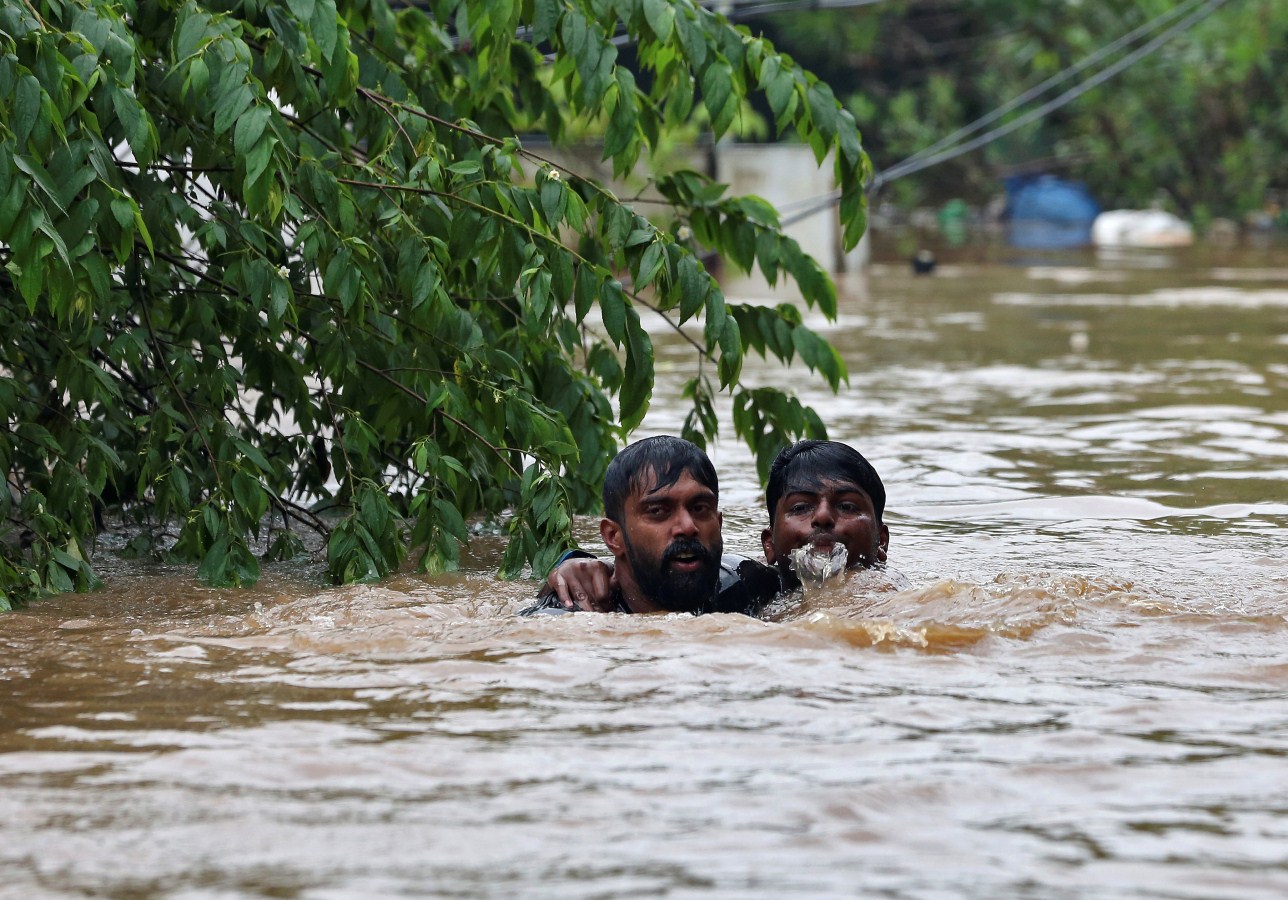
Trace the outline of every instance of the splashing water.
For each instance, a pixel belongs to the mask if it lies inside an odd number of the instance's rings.
[[[823,547],[816,543],[790,551],[791,566],[803,583],[821,584],[845,571],[848,558],[847,548],[842,544],[834,544],[829,547]]]

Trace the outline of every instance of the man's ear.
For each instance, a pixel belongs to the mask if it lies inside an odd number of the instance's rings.
[[[887,526],[883,524],[880,530],[880,537],[877,556],[879,562],[884,563],[887,559],[889,540],[889,530]]]
[[[766,528],[762,530],[762,545],[765,557],[766,564],[770,565],[774,565],[776,561],[776,556],[773,544],[773,534],[771,528]]]
[[[610,552],[616,557],[625,555],[625,544],[623,531],[619,524],[608,518],[602,518],[600,524],[601,538]]]

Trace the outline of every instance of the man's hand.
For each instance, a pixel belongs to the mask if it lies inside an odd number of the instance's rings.
[[[614,566],[597,559],[583,557],[568,559],[551,571],[547,578],[547,587],[554,592],[565,609],[601,612],[609,612],[615,608],[614,601],[617,586]]]

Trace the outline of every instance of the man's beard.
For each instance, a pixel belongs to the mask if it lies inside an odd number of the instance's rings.
[[[697,612],[707,606],[714,597],[719,577],[719,558],[723,544],[719,541],[713,552],[695,538],[678,539],[667,547],[660,560],[648,560],[639,555],[626,535],[625,540],[627,556],[637,585],[646,598],[668,610],[678,612]],[[683,554],[692,555],[701,566],[692,572],[677,571],[670,566],[675,557]]]

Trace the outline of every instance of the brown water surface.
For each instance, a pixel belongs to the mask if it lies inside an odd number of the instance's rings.
[[[749,365],[746,383],[790,383],[881,470],[888,487],[892,566],[911,588],[869,574],[781,605],[768,622],[730,615],[513,617],[532,584],[495,582],[496,539],[476,539],[468,571],[440,580],[406,574],[375,586],[323,587],[312,567],[276,568],[252,592],[202,589],[189,571],[104,559],[110,583],[100,594],[56,598],[0,620],[0,895],[7,897],[740,896],[1029,897],[1281,897],[1288,888],[1288,255],[1194,250],[1181,255],[965,260],[918,279],[893,262],[844,279],[840,322],[817,324],[846,356],[851,386],[833,398],[803,373]],[[728,440],[716,447],[729,549],[755,553],[765,514],[747,451]],[[644,432],[678,428],[675,396],[690,368],[684,346],[658,329],[659,397]]]

